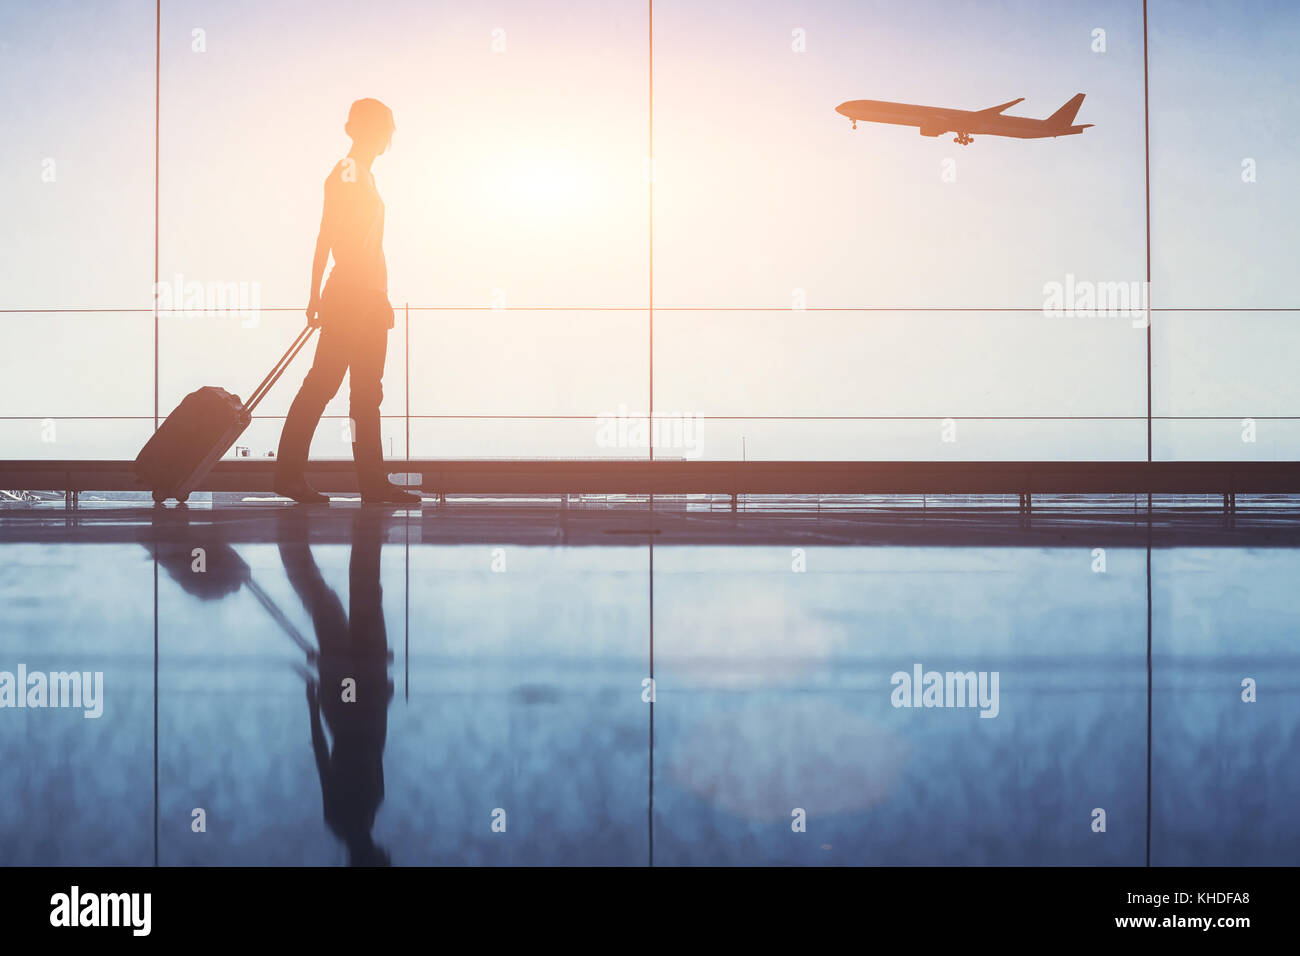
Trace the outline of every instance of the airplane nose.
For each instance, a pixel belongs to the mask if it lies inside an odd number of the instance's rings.
[[[847,115],[848,100],[835,108],[836,112],[842,115]]]

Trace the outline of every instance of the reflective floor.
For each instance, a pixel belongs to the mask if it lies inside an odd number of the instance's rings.
[[[1300,523],[1294,518],[1077,514],[1029,518],[1006,513],[718,513],[477,505],[428,507],[419,513],[337,504],[327,509],[106,507],[66,513],[60,505],[0,510],[0,863],[41,865],[954,864],[1260,865],[1300,861],[1300,607]],[[72,701],[71,673],[83,677],[84,699]]]

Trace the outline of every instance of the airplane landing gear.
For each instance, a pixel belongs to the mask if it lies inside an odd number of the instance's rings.
[[[857,126],[857,122],[854,118],[851,123],[851,129],[852,129],[856,130]]]
[[[953,142],[962,145],[968,145],[973,142],[973,138],[970,134],[960,133],[954,138]]]

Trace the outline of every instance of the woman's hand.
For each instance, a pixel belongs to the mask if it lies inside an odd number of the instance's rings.
[[[319,295],[313,295],[310,300],[305,312],[308,322],[309,327],[317,328],[321,326],[320,309],[320,300]]]

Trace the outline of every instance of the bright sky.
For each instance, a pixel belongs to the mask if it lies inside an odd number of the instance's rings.
[[[654,8],[654,397],[656,412],[701,415],[701,457],[794,458],[1145,458],[1146,421],[967,421],[971,416],[1145,416],[1146,334],[1124,318],[1048,318],[1037,312],[798,311],[793,309],[1040,309],[1049,281],[1139,282],[1147,275],[1141,3],[717,2],[657,1]],[[505,311],[414,311],[410,331],[411,413],[504,418],[420,418],[411,426],[414,457],[645,454],[597,443],[595,415],[646,412],[649,394],[648,4],[589,0],[542,3],[163,2],[158,266],[164,281],[245,284],[265,309],[304,307],[324,177],[348,146],[341,127],[351,100],[374,95],[394,108],[398,133],[373,170],[387,206],[386,247],[393,303]],[[0,14],[0,91],[7,147],[0,155],[0,309],[140,309],[128,314],[6,314],[0,388],[0,455],[7,457],[132,457],[153,426],[154,5],[150,0],[6,6]],[[1300,236],[1294,51],[1300,44],[1300,10],[1290,3],[1149,3],[1153,306],[1192,309],[1296,308],[1288,267]],[[1297,458],[1300,426],[1263,417],[1300,414],[1294,313],[1157,313],[1152,335],[1156,416],[1225,416],[1225,421],[1155,422],[1156,457]],[[263,312],[254,328],[230,317],[161,319],[159,371],[162,414],[202,383],[247,394],[301,322],[300,311]],[[1025,141],[977,136],[971,147],[865,122],[854,132],[833,107],[864,97],[975,110],[1025,96],[1009,113],[1045,118],[1077,91],[1088,94],[1076,122],[1097,124],[1079,137]],[[399,313],[385,383],[385,415],[405,412],[405,326]],[[874,416],[924,417],[915,421],[714,420],[706,416]],[[282,415],[306,366],[304,361],[260,410]],[[268,418],[247,433],[255,454],[274,446],[279,422]],[[313,454],[345,456],[336,423],[324,423]],[[404,422],[389,420],[390,452],[403,453]],[[1242,416],[1260,416],[1256,443],[1241,442]],[[941,416],[959,418],[955,442],[941,442]],[[346,415],[346,391],[329,412]]]

